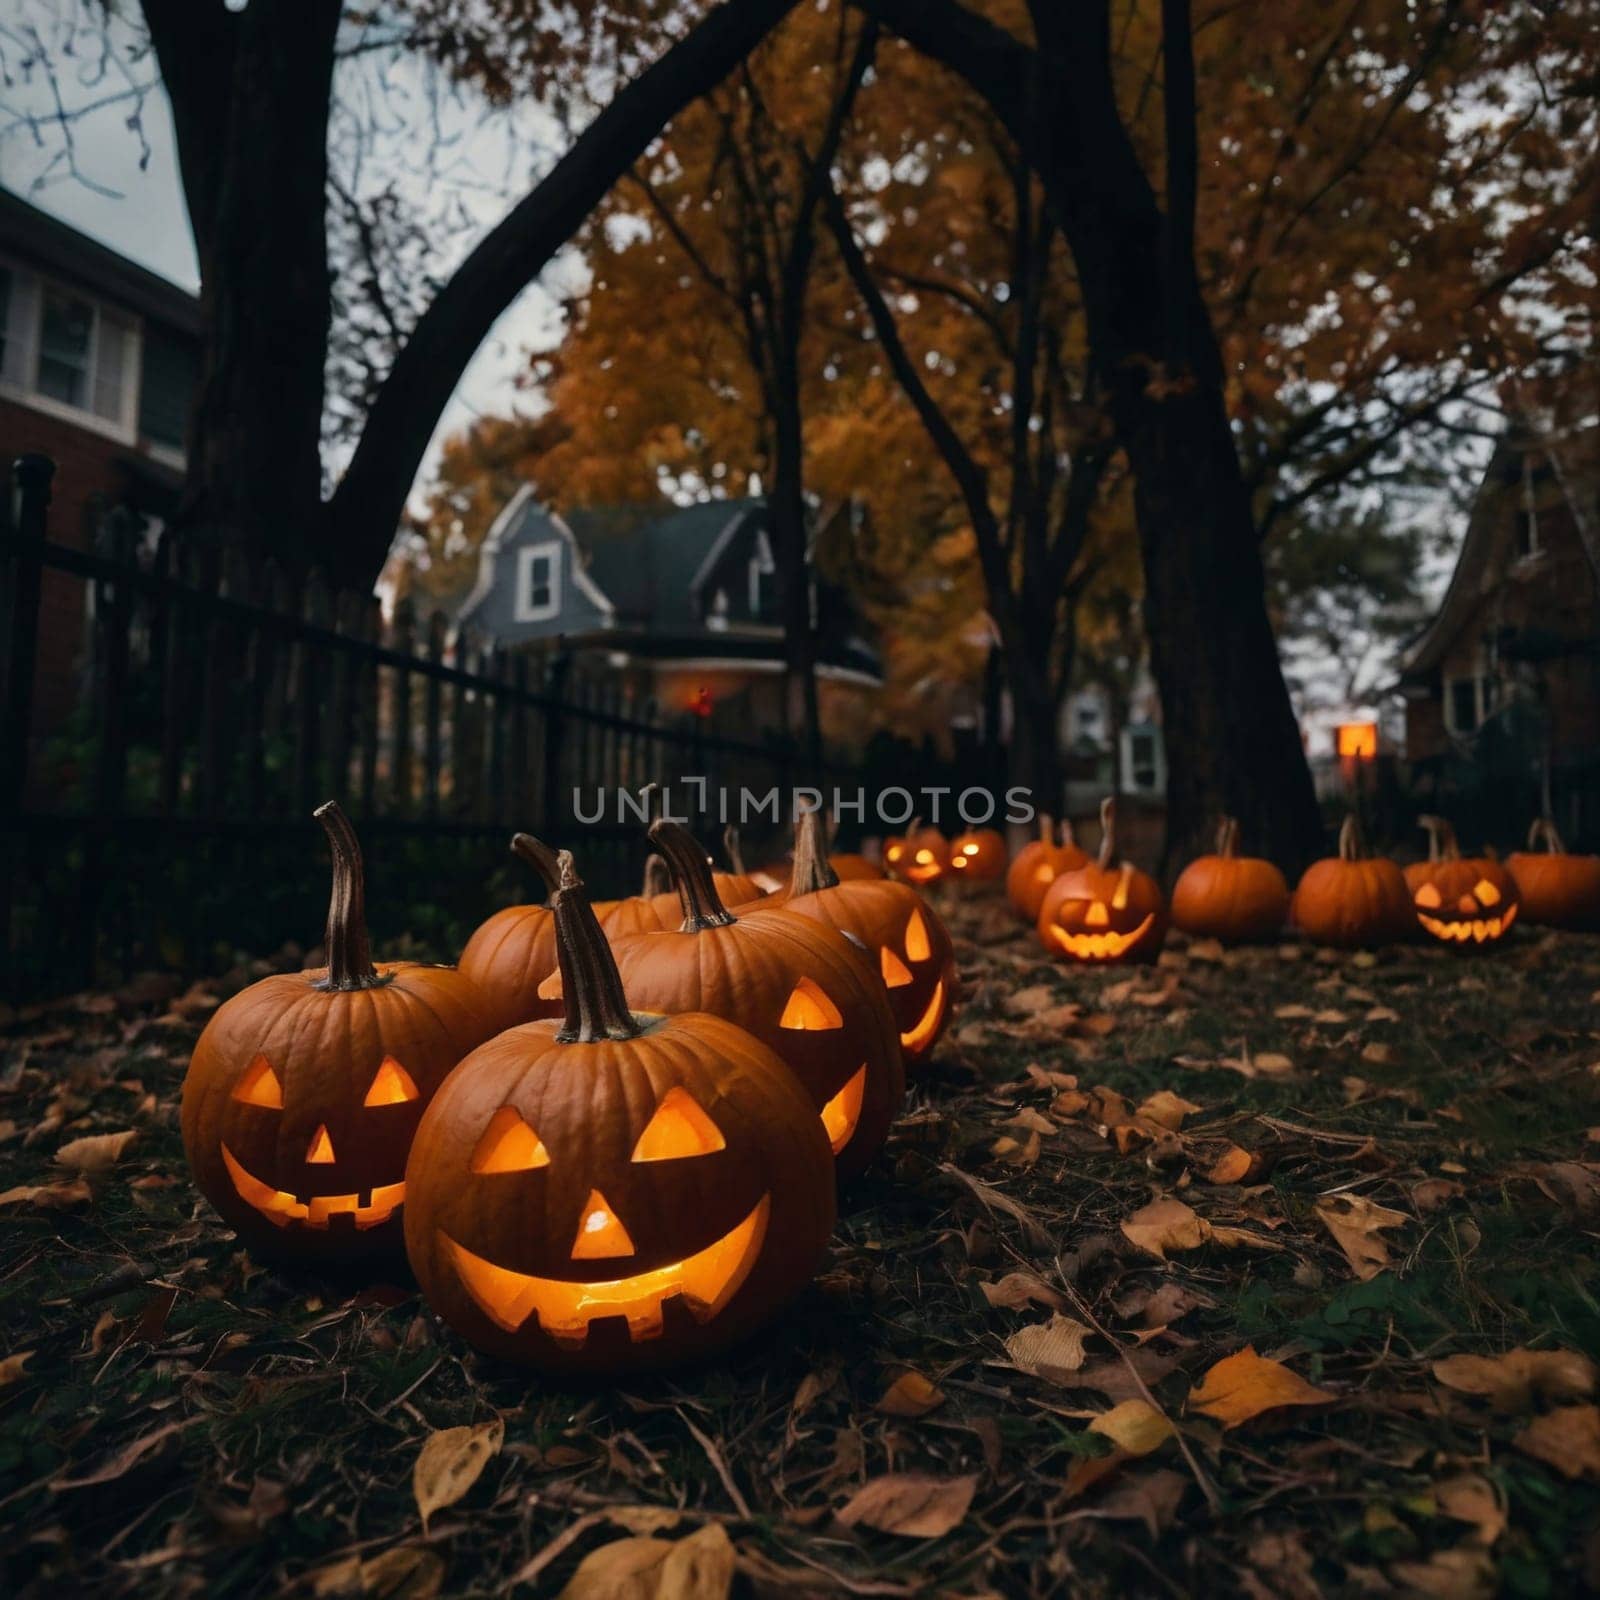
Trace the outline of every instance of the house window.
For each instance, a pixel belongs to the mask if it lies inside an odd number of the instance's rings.
[[[527,622],[546,620],[557,615],[561,606],[560,583],[560,541],[552,540],[522,548],[518,552],[518,561],[515,612],[516,620]]]
[[[729,599],[726,589],[719,588],[714,595],[706,616],[706,626],[713,631],[726,631],[729,624]]]
[[[1497,706],[1499,685],[1495,678],[1483,671],[1474,675],[1447,679],[1444,686],[1444,706],[1446,727],[1453,735],[1468,735],[1476,732],[1493,713]]]
[[[1153,789],[1157,781],[1157,752],[1155,736],[1151,730],[1134,730],[1130,738],[1131,774],[1133,787],[1145,791]]]
[[[139,330],[137,322],[94,300],[15,267],[0,264],[0,383],[42,409],[72,413],[75,420],[98,419],[106,430],[133,442],[139,368]]]
[[[754,549],[748,564],[748,605],[751,618],[759,618],[766,614],[769,607],[772,586],[770,581],[776,569],[770,544],[764,530],[757,530]]]

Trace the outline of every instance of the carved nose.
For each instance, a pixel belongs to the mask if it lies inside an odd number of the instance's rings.
[[[336,1158],[332,1142],[325,1124],[319,1124],[310,1142],[305,1159],[308,1164],[327,1164],[334,1163]]]
[[[1104,903],[1099,901],[1092,901],[1085,912],[1084,921],[1086,926],[1097,927],[1106,927],[1109,923],[1109,914],[1108,909]]]
[[[599,1189],[592,1189],[585,1203],[570,1257],[575,1260],[632,1256],[635,1248],[631,1238]]]

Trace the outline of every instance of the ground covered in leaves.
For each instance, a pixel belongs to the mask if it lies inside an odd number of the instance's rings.
[[[221,996],[253,974],[181,993],[159,978],[0,1021],[0,1589],[9,1594],[570,1595],[574,1596],[1167,1594],[1545,1596],[1600,1589],[1600,1256],[1600,941],[1519,931],[1505,951],[1477,960],[1421,948],[1327,958],[1298,945],[1235,953],[1178,943],[1154,970],[1080,973],[1047,965],[996,903],[952,907],[968,1000],[877,1167],[849,1193],[825,1274],[778,1328],[714,1368],[607,1388],[562,1387],[494,1367],[436,1324],[409,1286],[293,1279],[245,1257],[186,1182],[177,1127],[178,1090],[192,1039]]]

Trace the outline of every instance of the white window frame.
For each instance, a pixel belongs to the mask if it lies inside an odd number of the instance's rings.
[[[775,574],[776,567],[772,549],[765,530],[757,528],[752,554],[748,563],[748,609],[752,619],[758,619],[761,613],[761,577]]]
[[[0,267],[12,274],[13,290],[6,338],[18,341],[17,369],[27,376],[22,383],[0,376],[0,394],[29,408],[128,445],[138,444],[138,405],[143,351],[142,322],[137,316],[65,281],[40,274],[10,257],[0,256]],[[37,391],[37,373],[46,293],[52,292],[87,303],[92,311],[88,356],[87,405],[80,407]],[[92,409],[103,327],[108,316],[128,331],[121,378],[121,415],[118,419],[105,418]],[[17,327],[18,304],[26,305],[27,321]],[[18,294],[24,284],[27,293]]]
[[[538,622],[559,616],[562,604],[562,570],[560,556],[562,540],[551,539],[524,546],[517,550],[516,585],[514,595],[514,615],[517,622]],[[536,606],[531,599],[534,566],[541,560],[548,564],[549,601]]]

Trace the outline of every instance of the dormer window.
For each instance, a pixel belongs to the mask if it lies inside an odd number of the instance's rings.
[[[561,593],[560,540],[549,540],[523,547],[517,553],[517,580],[515,594],[515,619],[521,623],[547,620],[556,616],[561,609]]]
[[[729,624],[729,599],[726,589],[720,588],[715,592],[706,615],[706,626],[713,631],[726,631]]]
[[[758,528],[748,566],[748,605],[751,618],[760,618],[769,610],[771,597],[771,580],[775,572],[775,564],[769,540],[764,529]]]

